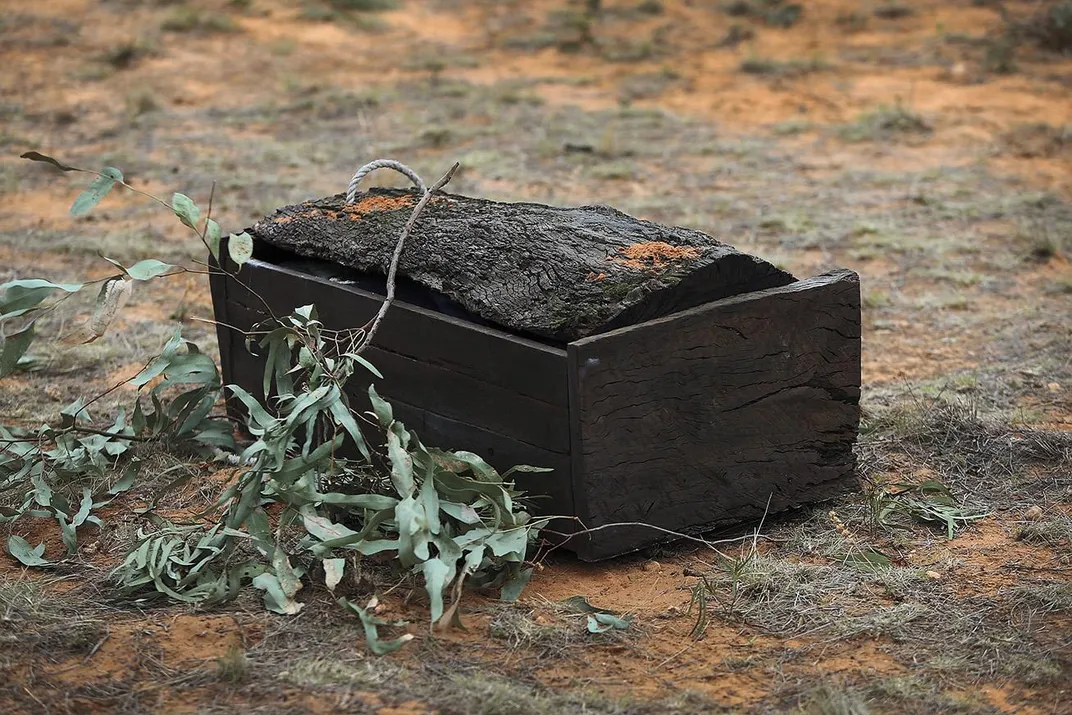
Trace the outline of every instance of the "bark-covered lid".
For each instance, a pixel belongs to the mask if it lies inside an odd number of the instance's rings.
[[[501,203],[438,192],[421,214],[403,252],[398,273],[451,299],[473,314],[508,330],[564,342],[662,316],[721,298],[792,283],[796,278],[761,259],[741,252],[700,232],[642,221],[607,206],[559,208],[529,203]],[[283,207],[248,230],[254,238],[301,257],[328,260],[368,274],[385,275],[400,232],[420,196],[413,190],[373,189],[346,206],[343,194]]]

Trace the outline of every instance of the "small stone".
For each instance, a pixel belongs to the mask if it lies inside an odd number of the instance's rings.
[[[940,573],[936,571],[927,571],[926,574],[927,578],[933,580],[940,580],[942,577]]]
[[[1052,392],[1060,392],[1062,388],[1059,382],[1051,382],[1047,384],[1047,389]]]
[[[645,562],[642,566],[642,570],[649,572],[656,572],[662,570],[662,565],[658,562],[653,560]]]
[[[1023,515],[1026,520],[1033,521],[1039,521],[1043,516],[1043,512],[1042,508],[1036,505],[1033,505],[1026,510]]]

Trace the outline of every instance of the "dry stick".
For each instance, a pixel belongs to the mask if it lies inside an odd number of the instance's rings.
[[[354,178],[363,177],[367,172],[365,168],[374,164],[381,164],[375,168],[391,168],[397,170],[411,178],[418,187],[423,189],[423,194],[410,216],[402,231],[393,253],[388,273],[386,298],[373,320],[367,325],[368,329],[362,344],[354,353],[359,354],[369,346],[387,311],[393,303],[395,298],[397,269],[405,243],[418,217],[431,198],[433,194],[448,183],[461,164],[456,162],[439,181],[430,188],[423,188],[423,182],[411,171],[404,171],[394,164],[382,160],[367,165],[356,173]],[[357,190],[352,183],[351,191]]]

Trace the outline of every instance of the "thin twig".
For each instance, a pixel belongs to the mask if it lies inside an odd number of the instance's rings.
[[[393,253],[388,273],[386,299],[382,304],[374,319],[370,322],[367,333],[362,344],[354,353],[359,354],[371,344],[373,338],[388,310],[393,303],[395,298],[397,269],[405,243],[418,217],[431,198],[434,192],[439,190],[448,183],[461,164],[456,162],[439,181],[429,189],[425,189],[422,197],[415,207],[402,231]]]

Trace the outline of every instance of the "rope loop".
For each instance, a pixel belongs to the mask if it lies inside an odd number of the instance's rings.
[[[359,184],[364,177],[373,171],[384,168],[396,171],[404,175],[412,181],[422,195],[429,192],[424,182],[416,172],[407,166],[397,161],[388,159],[379,159],[368,163],[358,169],[349,183],[346,196],[345,204],[351,204],[355,202]]]

